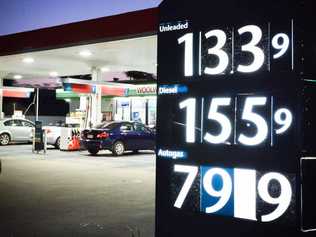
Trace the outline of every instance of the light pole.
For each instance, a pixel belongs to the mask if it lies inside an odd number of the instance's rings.
[[[38,121],[39,109],[39,88],[36,88],[36,121]]]
[[[93,125],[95,125],[101,122],[102,118],[101,106],[102,100],[101,88],[98,84],[102,79],[102,74],[100,69],[95,67],[93,67],[92,70],[92,81],[96,83],[95,88],[96,86],[96,90],[94,94],[92,94],[91,104],[90,108],[91,112],[91,116],[90,121],[91,121]]]

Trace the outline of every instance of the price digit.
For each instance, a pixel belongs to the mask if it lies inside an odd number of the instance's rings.
[[[234,169],[234,217],[251,220],[257,220],[256,215],[256,197],[257,199],[256,192],[256,171],[248,169]]]
[[[192,166],[179,165],[175,165],[174,168],[174,172],[185,173],[189,174],[188,175],[174,204],[174,207],[181,208],[187,196],[198,173],[198,167]]]
[[[276,130],[276,134],[281,134],[285,132],[291,126],[293,119],[292,113],[287,109],[283,108],[281,108],[275,112],[274,119],[277,124],[283,126]]]
[[[208,119],[213,120],[217,122],[221,125],[222,129],[220,134],[215,136],[207,132],[204,138],[207,142],[214,144],[218,144],[223,143],[229,138],[231,134],[232,128],[230,120],[226,116],[222,114],[217,111],[220,105],[221,106],[229,106],[231,102],[231,98],[213,98],[211,103],[209,112],[208,117]]]
[[[267,123],[263,117],[253,112],[253,108],[256,106],[261,106],[266,105],[267,99],[266,97],[250,97],[246,99],[245,105],[242,116],[242,119],[254,123],[257,128],[257,132],[255,136],[251,137],[249,137],[241,133],[238,139],[239,142],[245,145],[254,146],[259,144],[263,142],[266,138],[268,134],[268,127]]]
[[[184,66],[184,71],[185,69],[184,75],[187,77],[193,76],[193,33],[188,33],[178,39],[178,44],[186,43],[185,44],[185,49]]]
[[[272,212],[266,215],[262,215],[262,222],[270,222],[277,219],[278,218],[287,210],[291,202],[292,196],[292,190],[291,185],[287,178],[281,174],[272,172],[266,174],[259,180],[258,187],[258,193],[262,200],[270,204],[274,205],[278,205],[276,209]],[[269,192],[269,188],[270,182],[273,180],[277,181],[280,185],[280,193],[279,197],[272,197],[270,193]]]
[[[195,141],[195,126],[196,114],[195,116],[196,110],[196,99],[192,98],[190,98],[184,101],[179,104],[180,109],[188,108],[186,110],[186,125],[185,123],[186,129],[186,142],[189,143],[194,143]]]
[[[212,206],[206,207],[205,212],[208,213],[214,213],[218,211],[224,207],[229,200],[231,196],[232,192],[232,180],[230,176],[224,169],[218,168],[212,168],[205,173],[203,180],[203,186],[205,190],[210,196],[219,198],[218,202]],[[222,182],[222,186],[220,190],[215,190],[214,186],[213,185],[213,180],[216,175],[217,175],[221,178]]]
[[[229,58],[226,52],[222,49],[225,45],[226,43],[227,37],[224,31],[220,30],[214,30],[207,32],[205,35],[206,39],[210,38],[211,37],[216,37],[217,39],[217,44],[212,48],[208,49],[208,54],[211,55],[215,55],[218,57],[219,61],[218,65],[214,68],[206,67],[204,71],[205,74],[214,75],[222,73],[225,71],[229,63]]]
[[[289,47],[290,43],[289,37],[285,34],[284,33],[280,33],[276,35],[275,35],[272,40],[272,45],[275,49],[280,50],[279,52],[273,55],[274,60],[279,58],[285,54]],[[283,42],[281,43],[280,44],[280,39]]]
[[[237,71],[245,73],[250,73],[256,71],[261,68],[264,62],[265,58],[265,56],[263,50],[256,45],[261,41],[262,37],[262,31],[258,26],[252,25],[248,25],[238,29],[238,33],[241,35],[247,32],[251,33],[252,37],[251,41],[247,44],[242,46],[240,50],[245,51],[252,53],[254,58],[252,63],[249,65],[240,65],[237,67]]]

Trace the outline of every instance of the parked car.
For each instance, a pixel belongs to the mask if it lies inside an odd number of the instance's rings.
[[[122,122],[113,122],[105,124],[102,124],[93,129],[86,130],[82,131],[81,136],[81,142],[83,146],[87,149],[90,154],[95,155],[101,150],[110,150],[113,154],[117,156],[122,155],[125,151],[129,151],[138,152],[138,150],[155,150],[155,133],[143,124],[136,122],[130,122],[124,121]]]
[[[32,131],[35,126],[33,122],[29,121],[30,120],[23,119],[9,118],[11,119],[6,119],[0,120],[0,145],[7,145],[11,142],[31,142],[32,140],[32,135],[33,137]]]
[[[47,140],[47,144],[55,146],[56,149],[60,149],[60,145],[61,129],[64,127],[78,127],[81,125],[77,124],[66,124],[62,122],[55,122],[57,123],[52,123],[47,126],[44,126],[43,129],[46,130]]]

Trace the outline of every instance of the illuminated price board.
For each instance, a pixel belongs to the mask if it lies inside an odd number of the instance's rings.
[[[316,64],[313,60],[316,56],[315,45],[309,38],[316,38],[316,33],[311,29],[313,20],[312,5],[306,1],[234,1],[230,0],[214,1],[190,1],[164,0],[160,6],[160,20],[158,36],[158,88],[157,150],[156,236],[160,237],[217,235],[232,236],[277,236],[282,235],[313,236],[316,225],[316,201],[311,201],[316,197],[312,189],[314,176],[312,169],[315,165],[316,147],[312,142],[316,129],[316,85],[314,80]]]

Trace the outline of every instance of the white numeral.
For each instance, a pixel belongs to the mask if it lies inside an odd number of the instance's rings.
[[[251,33],[252,37],[251,41],[247,44],[242,46],[240,50],[245,51],[252,53],[254,58],[253,62],[249,65],[239,65],[237,69],[237,71],[245,73],[250,73],[256,71],[261,68],[264,62],[265,58],[264,52],[261,48],[257,47],[257,44],[261,41],[262,37],[262,33],[261,29],[257,26],[253,25],[248,25],[239,29],[238,32],[241,35],[247,32]]]
[[[276,134],[281,134],[285,132],[291,125],[293,120],[293,118],[292,113],[287,109],[283,108],[276,111],[274,117],[275,122],[279,125],[282,125],[282,127],[276,130]],[[282,116],[283,114],[283,118]]]
[[[189,174],[188,175],[180,192],[174,204],[174,207],[181,208],[187,196],[198,173],[198,167],[193,166],[175,165],[174,168],[174,172],[185,173]]]
[[[229,63],[229,58],[226,52],[221,49],[226,45],[226,40],[227,38],[225,32],[221,30],[214,30],[207,32],[205,35],[206,39],[213,37],[213,36],[217,38],[217,44],[212,48],[208,49],[208,54],[211,55],[215,55],[219,58],[219,62],[217,66],[213,68],[207,67],[204,69],[205,74],[214,75],[222,73],[225,71]]]
[[[229,106],[231,102],[231,98],[213,98],[211,103],[209,112],[208,117],[208,119],[217,121],[220,125],[221,125],[222,129],[220,134],[215,136],[208,133],[204,136],[204,139],[208,142],[213,144],[217,144],[224,143],[229,138],[231,134],[232,128],[230,120],[226,116],[222,114],[217,111],[220,106]]]
[[[240,169],[234,169],[234,217],[239,218],[251,220],[257,220],[256,215],[256,170]]]
[[[189,143],[194,143],[195,141],[195,126],[196,114],[195,116],[196,110],[196,99],[192,98],[191,98],[184,101],[179,104],[180,109],[182,109],[187,108],[186,113],[186,142]]]
[[[218,168],[213,168],[209,170],[208,170],[204,176],[203,181],[203,186],[207,193],[211,196],[215,197],[219,197],[219,199],[217,203],[212,206],[206,208],[205,212],[208,213],[213,213],[218,211],[224,207],[229,200],[231,196],[232,192],[232,181],[230,176],[224,169]],[[213,179],[215,175],[217,175],[221,177],[222,181],[222,186],[221,190],[215,190],[213,186]]]
[[[244,120],[250,121],[250,122],[254,123],[257,128],[257,132],[255,136],[251,137],[249,137],[243,134],[240,134],[238,141],[245,145],[253,146],[257,145],[261,143],[267,138],[268,132],[268,127],[267,123],[263,117],[253,112],[253,108],[256,106],[261,106],[266,105],[267,98],[265,97],[248,97],[250,98],[246,98],[245,106],[243,111],[242,118]]]
[[[240,36],[246,33],[251,33],[251,38],[250,42],[244,45],[241,45],[241,52],[250,52],[253,56],[253,61],[248,65],[237,65],[237,72],[248,73],[254,72],[260,69],[263,65],[265,61],[265,57],[264,48],[261,48],[257,45],[262,41],[263,35],[261,28],[255,25],[246,25],[237,30]],[[225,72],[229,64],[229,56],[223,48],[225,47],[227,41],[227,37],[226,33],[222,30],[218,29],[208,31],[205,35],[205,38],[208,39],[212,37],[216,37],[217,42],[215,46],[211,48],[207,51],[209,55],[214,55],[218,57],[218,64],[214,67],[205,67],[204,73],[208,75],[217,75]],[[194,71],[193,67],[194,63],[194,50],[193,45],[194,37],[193,33],[188,33],[177,39],[179,44],[185,43],[184,64],[184,74],[187,78],[193,76]],[[277,59],[281,57],[286,53],[289,48],[290,44],[290,39],[288,35],[284,33],[277,33],[272,39],[271,45],[275,49],[279,51],[273,55],[273,59]],[[199,55],[199,62],[202,56],[200,51]],[[200,49],[201,51],[201,37],[200,39]]]
[[[259,180],[258,187],[258,191],[259,195],[262,199],[264,201],[270,204],[277,205],[279,205],[277,207],[272,213],[265,215],[262,216],[262,222],[270,222],[280,217],[288,208],[291,202],[292,196],[292,190],[291,185],[287,178],[281,174],[272,172],[267,174],[266,174]],[[279,182],[281,188],[279,197],[272,197],[269,192],[269,185],[272,180],[277,180],[275,181]]]
[[[284,33],[280,33],[276,35],[275,35],[272,40],[272,46],[276,49],[280,50],[279,52],[274,55],[273,56],[274,59],[277,59],[284,55],[289,47],[290,43],[289,37],[285,34]],[[280,45],[279,40],[282,39],[282,43]]]
[[[184,64],[185,76],[188,77],[193,76],[193,33],[188,33],[178,39],[178,43],[181,44],[184,42],[185,44],[185,55]]]

